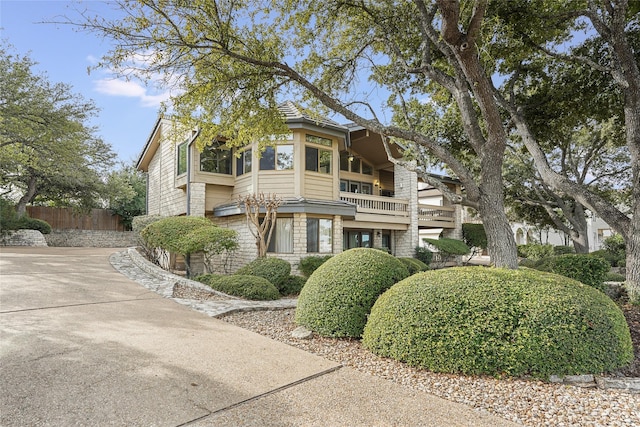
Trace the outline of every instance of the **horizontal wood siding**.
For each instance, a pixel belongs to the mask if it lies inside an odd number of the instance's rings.
[[[262,171],[259,175],[258,192],[266,193],[274,193],[282,197],[291,197],[296,196],[294,180],[295,179],[294,172],[285,171],[267,172]]]
[[[305,179],[304,192],[303,197],[310,199],[325,200],[336,200],[337,198],[335,195],[337,186],[332,175],[327,175],[316,173],[305,173]]]
[[[112,214],[108,209],[92,209],[90,214],[86,214],[80,213],[71,208],[63,208],[40,206],[27,206],[27,212],[29,217],[39,219],[47,222],[53,229],[60,230],[94,230],[117,231],[125,231],[121,221],[121,216]]]
[[[206,188],[205,211],[212,211],[216,207],[222,205],[231,203],[236,201],[236,199],[232,198],[232,192],[233,188],[231,187],[215,185],[207,185]]]

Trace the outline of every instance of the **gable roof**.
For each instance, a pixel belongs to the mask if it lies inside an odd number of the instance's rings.
[[[330,134],[340,137],[344,139],[348,135],[349,129],[346,127],[326,117],[322,116],[309,114],[306,109],[295,103],[289,100],[278,105],[278,109],[284,114],[287,125],[291,128],[310,128],[322,132]]]

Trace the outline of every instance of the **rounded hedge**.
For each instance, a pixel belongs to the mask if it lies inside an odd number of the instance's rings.
[[[416,273],[429,270],[428,265],[417,259],[414,258],[402,257],[397,258],[406,266],[410,275],[416,274]]]
[[[363,346],[380,356],[389,357],[437,372],[520,376],[527,375],[547,379],[550,374],[565,375],[607,372],[628,364],[633,358],[629,328],[621,311],[612,300],[598,290],[566,277],[528,269],[512,270],[477,267],[461,267],[416,274],[395,285],[381,296],[373,307],[363,334]]]
[[[372,306],[380,294],[397,282],[408,276],[408,270],[401,261],[385,252],[379,250],[366,248],[355,248],[336,255],[317,268],[307,281],[299,296],[296,311],[296,322],[324,336],[345,337],[360,337]]]
[[[295,275],[291,275],[286,279],[279,285],[278,289],[281,295],[285,296],[289,296],[298,295],[301,291],[305,284],[308,278],[304,277]]]
[[[50,234],[52,230],[50,224],[43,220],[27,217],[26,216],[19,219],[17,229],[28,229],[40,231],[43,234]]]
[[[264,257],[262,258],[258,258],[239,269],[235,274],[256,276],[264,278],[273,284],[277,289],[289,277],[291,270],[291,266],[288,261],[272,257]]]
[[[196,277],[196,279],[216,290],[227,294],[253,300],[275,300],[281,298],[277,288],[267,280],[261,277],[248,275],[229,275],[207,274]]]
[[[586,254],[567,254],[548,258],[543,260],[538,264],[533,267],[539,270],[559,274],[565,276],[601,290],[605,289],[604,282],[610,269],[609,263],[604,259]]]

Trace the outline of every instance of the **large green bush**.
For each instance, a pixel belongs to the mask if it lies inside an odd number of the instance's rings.
[[[630,334],[624,315],[612,300],[598,290],[562,276],[528,269],[512,270],[477,267],[463,267],[419,273],[395,285],[381,296],[373,307],[363,335],[363,345],[378,355],[392,358],[437,372],[521,376],[529,375],[547,379],[550,374],[564,375],[608,372],[621,367],[633,360]]]
[[[415,248],[415,253],[414,257],[425,264],[425,265],[429,266],[433,258],[433,252],[428,249],[429,248],[419,246]]]
[[[368,314],[377,297],[396,282],[408,276],[407,268],[395,257],[379,250],[366,248],[355,248],[334,256],[319,267],[310,277],[300,293],[296,313],[296,322],[324,336],[349,337],[357,337],[361,336]]]
[[[469,223],[462,223],[462,234],[463,240],[467,246],[471,247],[482,248],[487,248],[488,243],[486,233],[483,224]]]
[[[518,256],[532,260],[537,260],[550,257],[554,255],[554,250],[552,245],[548,244],[536,244],[517,245]]]
[[[278,289],[281,295],[286,296],[291,296],[298,295],[304,286],[307,280],[307,278],[300,276],[295,275],[291,275],[286,279],[279,285]]]
[[[539,270],[559,274],[581,282],[585,284],[596,288],[600,290],[604,290],[603,284],[610,269],[609,263],[605,260],[599,257],[595,257],[585,254],[566,254],[541,260],[539,264],[534,267]]]
[[[263,258],[258,258],[239,269],[235,274],[244,275],[250,275],[264,278],[273,284],[278,289],[284,281],[288,279],[291,271],[291,266],[288,261],[272,257],[265,257]]]
[[[299,269],[304,276],[308,278],[317,268],[333,256],[331,255],[327,255],[323,256],[311,256],[305,257],[300,259],[299,264]]]
[[[167,217],[151,223],[144,228],[141,232],[141,236],[144,240],[147,246],[155,248],[161,248],[172,253],[184,254],[188,254],[184,247],[182,238],[195,230],[205,227],[216,226],[208,219],[203,217],[183,216],[177,217]]]
[[[205,284],[218,291],[231,295],[252,300],[275,300],[280,298],[280,294],[275,286],[267,280],[261,277],[248,275],[229,275],[207,274],[196,277],[197,280]]]
[[[27,229],[40,231],[43,234],[50,234],[52,230],[50,224],[43,220],[32,218],[26,216],[22,216],[24,217],[19,218],[16,225],[17,229]]]
[[[416,273],[429,270],[429,266],[417,259],[414,258],[402,257],[397,258],[406,266],[410,275],[416,274]]]
[[[626,262],[626,246],[623,237],[619,234],[615,234],[604,239],[604,250],[607,256],[605,256],[613,267],[620,267],[625,266]]]

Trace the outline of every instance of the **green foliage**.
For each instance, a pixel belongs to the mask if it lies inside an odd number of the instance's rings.
[[[17,220],[17,229],[28,229],[40,231],[43,234],[50,234],[52,229],[50,225],[46,221],[28,217],[24,216]]]
[[[439,250],[439,252],[445,256],[450,255],[464,255],[469,253],[470,249],[464,242],[459,240],[446,238],[434,239],[425,238],[424,241],[432,245]]]
[[[291,296],[298,295],[304,286],[307,280],[307,278],[300,276],[294,275],[290,275],[277,287],[281,295],[286,296]]]
[[[17,229],[17,221],[18,219],[14,204],[4,198],[0,198],[0,234],[5,234],[9,231]]]
[[[288,261],[272,257],[267,257],[265,258],[258,258],[248,264],[237,270],[236,274],[241,275],[250,275],[264,278],[274,285],[278,288],[282,285],[284,281],[288,279],[291,271],[291,266]]]
[[[604,250],[606,254],[605,258],[609,261],[612,267],[617,267],[626,265],[626,248],[624,240],[622,236],[618,234],[614,234],[604,240]]]
[[[179,244],[184,254],[203,252],[207,254],[220,254],[226,251],[232,251],[238,249],[237,232],[231,229],[222,228],[210,223],[203,227],[197,228],[186,234],[179,239]]]
[[[433,258],[433,253],[429,249],[425,247],[417,246],[415,249],[415,253],[414,257],[428,266],[431,262]]]
[[[332,257],[332,255],[327,255],[323,256],[310,256],[301,258],[299,264],[299,268],[303,275],[308,278],[317,268]]]
[[[544,379],[553,374],[561,375],[609,372],[628,364],[633,358],[630,334],[624,315],[612,300],[598,290],[562,276],[527,269],[513,270],[478,267],[465,267],[431,271],[414,275],[397,284],[382,295],[374,305],[363,335],[363,345],[378,355],[403,361],[409,364],[437,372],[518,376],[531,376]]]
[[[141,236],[149,247],[161,248],[170,252],[185,255],[189,253],[183,245],[183,237],[195,230],[205,227],[210,227],[215,225],[209,220],[203,217],[182,216],[178,217],[167,217],[151,223],[141,231]]]
[[[276,287],[267,280],[261,277],[248,275],[226,275],[208,274],[196,277],[196,280],[201,282],[220,292],[252,300],[274,300],[279,299],[280,295]]]
[[[483,248],[487,248],[487,238],[485,230],[483,224],[467,223],[462,223],[462,236],[464,241],[466,245],[470,247]]]
[[[626,280],[626,276],[622,274],[613,272],[609,272],[606,274],[605,281],[608,282],[623,282]]]
[[[572,254],[575,253],[575,248],[571,246],[557,245],[559,246],[553,246],[553,254],[556,255]]]
[[[141,215],[133,218],[132,221],[132,231],[139,233],[148,225],[166,217],[159,215]]]
[[[132,229],[132,221],[134,218],[144,214],[146,209],[146,179],[142,172],[138,171],[134,165],[126,165],[122,164],[119,170],[110,172],[107,178],[107,192],[108,208],[115,214],[120,216],[126,229]]]
[[[532,260],[538,260],[543,258],[547,258],[553,256],[554,252],[553,246],[549,244],[538,244],[534,244],[518,245],[518,256]]]
[[[320,266],[310,277],[300,293],[296,313],[296,322],[324,336],[345,337],[360,337],[371,307],[380,294],[398,281],[408,276],[407,268],[396,258],[382,251],[366,248],[355,248],[336,255]]]
[[[420,272],[429,270],[429,266],[417,259],[414,258],[402,257],[397,258],[406,266],[410,275]]]
[[[547,258],[534,267],[539,270],[558,274],[575,280],[603,291],[604,289],[603,283],[610,268],[609,264],[603,259],[599,257],[595,257],[585,254],[567,254],[554,257]]]

